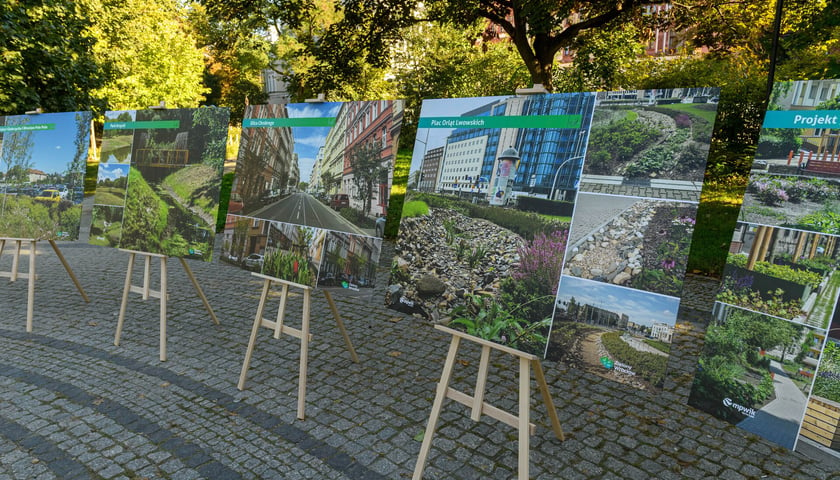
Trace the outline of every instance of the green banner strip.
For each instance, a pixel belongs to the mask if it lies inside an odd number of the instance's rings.
[[[581,115],[576,115],[508,116],[455,117],[421,117],[417,128],[554,128],[580,128],[582,120]]]
[[[119,130],[142,129],[174,129],[180,127],[180,120],[161,120],[159,121],[137,121],[121,122],[117,121],[104,123],[104,130]]]
[[[32,131],[55,130],[55,123],[47,123],[45,124],[30,124],[20,125],[0,126],[0,132],[11,132]]]
[[[243,120],[242,128],[264,128],[287,127],[333,127],[336,123],[336,117],[308,117],[304,118],[247,118]]]

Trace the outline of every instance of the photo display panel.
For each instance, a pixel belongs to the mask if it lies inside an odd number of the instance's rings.
[[[0,237],[57,240],[78,240],[84,189],[84,177],[90,146],[91,112],[64,112],[0,117],[0,200]]]
[[[840,233],[840,119],[840,79],[777,83],[761,131],[755,157],[723,275],[723,280],[709,325],[689,401],[691,405],[788,448],[808,449],[810,454],[837,462],[840,457],[840,370],[840,325],[835,317],[840,278],[837,268],[837,240]]]
[[[423,102],[392,276],[385,302],[392,308],[526,352],[569,363],[594,373],[642,388],[660,388],[666,366],[716,111],[717,88],[693,88],[429,100]]]
[[[229,264],[284,280],[356,296],[371,296],[382,249],[382,239],[392,186],[397,144],[402,123],[403,100],[383,100],[379,101],[335,102],[249,106],[246,110],[224,235],[221,261]]]
[[[229,121],[229,109],[204,106],[197,109],[158,109],[115,111],[106,111],[89,243],[170,256],[211,261]]]

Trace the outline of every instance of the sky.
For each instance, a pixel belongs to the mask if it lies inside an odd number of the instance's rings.
[[[563,275],[558,290],[558,301],[567,301],[573,296],[577,304],[590,304],[620,314],[627,314],[630,321],[650,327],[654,322],[665,323],[674,326],[680,299],[605,283],[577,278]]]
[[[420,117],[457,117],[478,107],[492,103],[497,100],[508,98],[504,96],[496,97],[479,97],[444,99],[426,99],[422,102]],[[450,128],[423,128],[417,130],[410,172],[414,172],[420,169],[424,155],[427,150],[445,145],[446,139],[454,129]]]
[[[121,177],[127,176],[129,171],[129,164],[107,163],[100,163],[98,169],[98,180],[101,180],[105,179],[114,180]]]
[[[329,127],[292,127],[294,143],[294,151],[298,156],[298,162],[301,179],[311,183],[310,177],[320,147],[324,145],[330,129]],[[336,116],[342,104],[341,102],[324,102],[322,103],[309,103],[287,104],[287,111],[290,118],[332,117]]]
[[[55,130],[32,131],[33,144],[31,160],[34,169],[40,170],[46,173],[66,173],[68,165],[73,159],[76,149],[75,143],[76,131],[75,112],[64,112],[60,113],[50,113],[35,115],[23,115],[6,117],[4,125],[18,124],[55,124]],[[7,166],[5,162],[0,161],[0,166],[4,171]],[[24,120],[28,118],[28,123]]]

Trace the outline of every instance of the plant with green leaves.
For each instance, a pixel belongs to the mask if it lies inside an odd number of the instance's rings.
[[[547,340],[545,333],[550,325],[551,317],[535,322],[527,321],[517,314],[516,307],[510,310],[494,299],[490,297],[479,295],[466,295],[464,304],[454,307],[451,312],[452,319],[450,325],[456,328],[460,328],[468,334],[525,351],[535,351],[545,347]]]

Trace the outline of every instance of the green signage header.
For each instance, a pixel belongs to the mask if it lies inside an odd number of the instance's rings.
[[[582,121],[581,115],[576,115],[504,116],[456,117],[420,117],[417,128],[540,128],[563,129],[569,128],[573,129],[580,128]]]
[[[116,121],[104,123],[104,130],[120,130],[143,129],[175,129],[180,127],[180,120],[159,120],[157,121],[132,121],[122,122]]]
[[[242,128],[265,128],[288,127],[333,127],[336,123],[336,117],[308,117],[304,118],[247,118],[243,120]]]
[[[20,125],[0,126],[0,132],[13,132],[34,131],[55,130],[55,123],[47,123],[45,124],[30,124]]]

